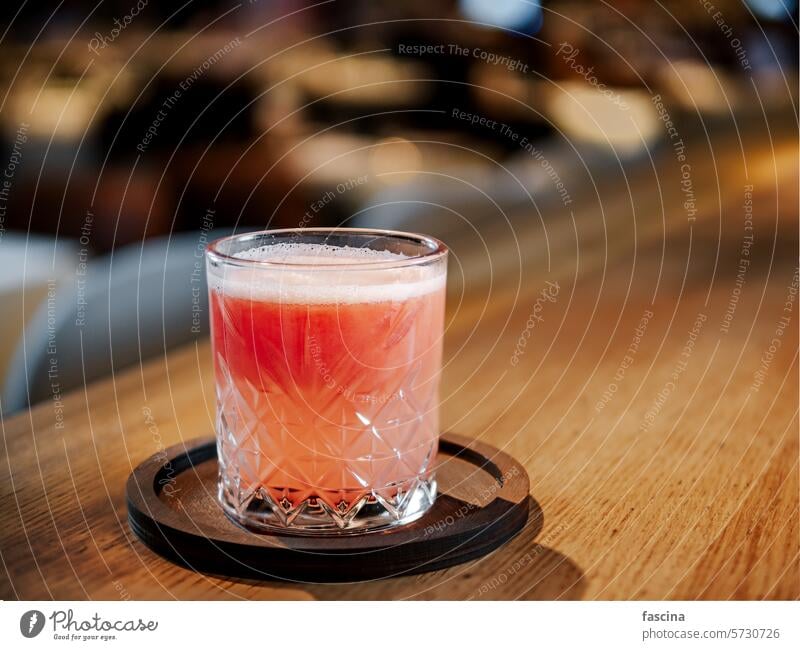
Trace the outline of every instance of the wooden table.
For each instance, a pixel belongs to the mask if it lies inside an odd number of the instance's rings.
[[[521,214],[481,226],[488,252],[455,237],[442,406],[445,427],[501,447],[526,465],[541,512],[512,543],[481,560],[436,573],[362,584],[310,585],[239,581],[197,574],[157,557],[133,537],[127,526],[123,484],[132,467],[164,446],[213,432],[213,393],[207,342],[183,349],[65,397],[62,428],[57,428],[55,405],[49,402],[3,422],[2,503],[0,534],[3,568],[0,597],[31,599],[333,599],[412,598],[435,599],[726,599],[795,598],[799,597],[797,301],[786,303],[797,289],[797,149],[793,134],[744,133],[747,170],[737,141],[730,133],[709,147],[695,142],[691,170],[698,211],[693,221],[683,204],[679,170],[668,148],[652,168],[646,158],[599,189],[599,194],[542,217]],[[752,261],[737,283],[745,231],[746,186],[753,184]],[[555,301],[540,298],[547,281],[559,283]],[[526,327],[531,335],[523,349],[516,346]]]

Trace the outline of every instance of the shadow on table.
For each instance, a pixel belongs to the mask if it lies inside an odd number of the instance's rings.
[[[543,528],[544,515],[538,503],[531,497],[528,524],[523,532],[500,551],[505,551],[512,557],[520,557],[521,569],[515,574],[513,583],[500,594],[493,594],[492,586],[502,586],[502,579],[497,575],[478,590],[478,599],[550,600],[558,599],[569,600],[580,599],[585,591],[586,585],[584,573],[580,567],[566,555],[552,548],[547,544],[556,544],[566,533],[566,527],[558,524],[552,526],[546,536],[537,542]],[[505,582],[511,583],[510,579]]]
[[[344,584],[318,584],[252,580],[244,578],[235,581],[256,586],[268,585],[273,589],[301,589],[312,597],[322,600],[352,599],[359,600],[435,599],[458,600],[572,600],[581,598],[586,588],[584,572],[569,557],[547,545],[558,541],[567,528],[557,525],[543,538],[542,543],[536,541],[543,529],[544,519],[543,511],[536,500],[528,497],[529,517],[525,528],[508,543],[486,556],[477,560],[438,571],[372,581]]]

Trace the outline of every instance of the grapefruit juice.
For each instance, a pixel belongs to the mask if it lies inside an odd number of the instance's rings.
[[[411,520],[424,513],[436,497],[433,470],[439,432],[438,409],[445,294],[445,263],[415,264],[413,256],[371,248],[281,241],[237,253],[241,265],[209,269],[212,343],[218,406],[218,447],[220,462],[220,498],[231,516],[251,527],[291,526],[308,532],[382,527]]]

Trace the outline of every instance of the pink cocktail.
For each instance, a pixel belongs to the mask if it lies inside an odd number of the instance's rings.
[[[439,436],[438,409],[445,293],[446,248],[434,239],[400,233],[342,229],[270,231],[223,239],[209,246],[208,261],[212,339],[218,406],[217,434],[220,465],[220,500],[231,517],[253,528],[289,527],[299,532],[369,530],[408,522],[421,516],[435,500],[436,486],[432,470]]]

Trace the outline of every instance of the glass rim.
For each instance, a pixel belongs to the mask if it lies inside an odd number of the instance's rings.
[[[431,236],[418,233],[383,229],[359,228],[315,227],[313,228],[289,228],[258,230],[228,235],[208,243],[206,247],[206,255],[228,265],[265,269],[318,270],[367,270],[390,269],[427,263],[440,259],[448,254],[448,248],[442,241]],[[397,260],[360,261],[355,263],[296,263],[292,262],[241,258],[221,251],[219,246],[237,240],[268,235],[316,235],[358,235],[382,237],[410,240],[429,248],[423,252]]]

